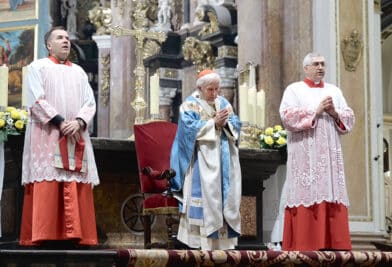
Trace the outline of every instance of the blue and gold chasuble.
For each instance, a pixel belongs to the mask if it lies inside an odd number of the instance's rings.
[[[199,91],[195,91],[181,106],[177,132],[173,145],[171,155],[171,167],[176,171],[176,175],[172,182],[172,189],[180,198],[180,212],[185,213],[190,224],[205,228],[205,235],[209,238],[220,239],[223,225],[227,224],[226,238],[238,237],[240,233],[240,215],[239,208],[241,196],[241,172],[239,162],[237,143],[241,126],[238,116],[233,113],[231,105],[225,98],[218,96],[212,105],[201,98]],[[229,109],[230,113],[227,125],[222,129],[215,129],[214,117],[216,112],[224,108]]]

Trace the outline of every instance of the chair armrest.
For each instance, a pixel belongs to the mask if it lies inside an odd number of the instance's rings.
[[[162,177],[168,180],[168,181],[175,177],[176,173],[174,169],[170,168],[162,172]]]
[[[167,169],[163,171],[158,171],[153,169],[149,166],[147,166],[142,169],[142,174],[150,177],[151,178],[159,180],[167,179],[168,181],[173,178],[176,174],[176,172],[172,169]]]

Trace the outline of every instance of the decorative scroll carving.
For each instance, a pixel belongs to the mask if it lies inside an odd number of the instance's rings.
[[[216,13],[212,12],[213,11],[208,11],[207,14],[206,14],[210,23],[205,24],[202,29],[198,34],[200,36],[205,36],[219,31],[219,24],[218,19]]]
[[[151,56],[158,54],[161,50],[161,46],[157,41],[148,39],[145,43],[144,48],[143,55],[143,59],[144,59]]]
[[[350,35],[346,36],[342,41],[341,45],[341,49],[345,65],[345,69],[352,72],[356,71],[357,66],[360,61],[362,55],[363,45],[359,32],[357,30],[353,30]]]
[[[112,18],[111,9],[106,7],[101,7],[97,2],[95,6],[93,9],[92,9],[88,11],[88,17],[91,23],[93,23],[96,28],[96,34],[99,35],[110,34],[110,29],[112,21]]]
[[[102,70],[101,89],[100,98],[101,96],[101,102],[105,108],[108,104],[110,93],[110,53],[105,54],[107,55],[102,56],[101,62],[103,67]]]
[[[179,80],[181,79],[180,77],[180,73],[178,69],[168,68],[164,68],[164,70],[162,76],[163,78],[168,79],[175,79]]]
[[[381,0],[374,0],[374,10],[377,12],[381,12]]]
[[[227,46],[226,45],[218,47],[218,58],[225,58],[223,57],[230,58],[237,58],[238,56],[238,50],[237,46]]]
[[[134,5],[134,9],[132,15],[132,16],[134,20],[132,25],[134,29],[148,29],[148,28],[151,24],[151,22],[148,17],[150,13],[150,8],[146,4],[141,1],[136,1],[134,0],[135,4]]]
[[[215,59],[212,48],[211,44],[207,41],[201,41],[193,37],[187,37],[182,48],[183,49],[184,59],[187,60],[192,61],[193,64],[197,66],[198,71],[207,68],[213,68],[215,63]]]

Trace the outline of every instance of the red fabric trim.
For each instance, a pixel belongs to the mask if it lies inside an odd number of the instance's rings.
[[[349,230],[348,215],[347,209],[344,205],[335,203],[322,202],[321,204],[316,204],[309,207],[302,206],[291,208],[286,208],[284,216],[284,228],[282,249],[285,250],[308,251],[324,249],[345,250],[352,250]]]
[[[78,142],[76,142],[75,147],[75,171],[80,172],[82,168],[83,158],[84,151],[85,147],[85,142],[81,135],[80,138]]]
[[[66,136],[62,136],[59,140],[59,145],[61,157],[63,165],[63,167],[65,170],[69,170],[69,166],[68,151],[68,145],[67,138]]]
[[[49,59],[56,64],[63,64],[69,66],[73,65],[72,64],[68,59],[62,63],[57,58],[53,56],[48,56]]]
[[[79,140],[75,144],[75,155],[74,153],[75,161],[75,169],[70,171],[73,171],[80,172],[82,168],[84,151],[85,147],[85,142],[84,140],[81,136]],[[69,160],[68,155],[69,157],[68,150],[68,140],[67,136],[62,136],[59,140],[59,145],[61,157],[63,165],[64,170],[70,170],[69,164]]]
[[[324,82],[322,81],[321,80],[318,84],[314,83],[314,81],[308,78],[305,78],[304,81],[309,87],[314,88],[324,88]]]
[[[153,209],[163,207],[174,207],[178,208],[178,200],[173,197],[168,197],[164,195],[159,194],[155,194],[145,199],[144,204],[144,209]]]
[[[337,121],[335,121],[339,128],[344,131],[345,130],[346,130],[345,126],[344,125],[339,118]]]

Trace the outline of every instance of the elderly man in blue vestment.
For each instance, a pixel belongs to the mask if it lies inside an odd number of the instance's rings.
[[[172,188],[180,202],[180,221],[177,239],[192,248],[200,248],[204,250],[223,249],[234,249],[237,243],[241,228],[240,206],[241,196],[241,172],[239,160],[238,143],[241,125],[238,117],[234,114],[231,104],[223,97],[218,95],[221,80],[218,74],[211,70],[204,70],[199,73],[196,84],[197,88],[181,105],[177,133],[173,145],[171,155],[171,167],[177,172],[172,184]]]

